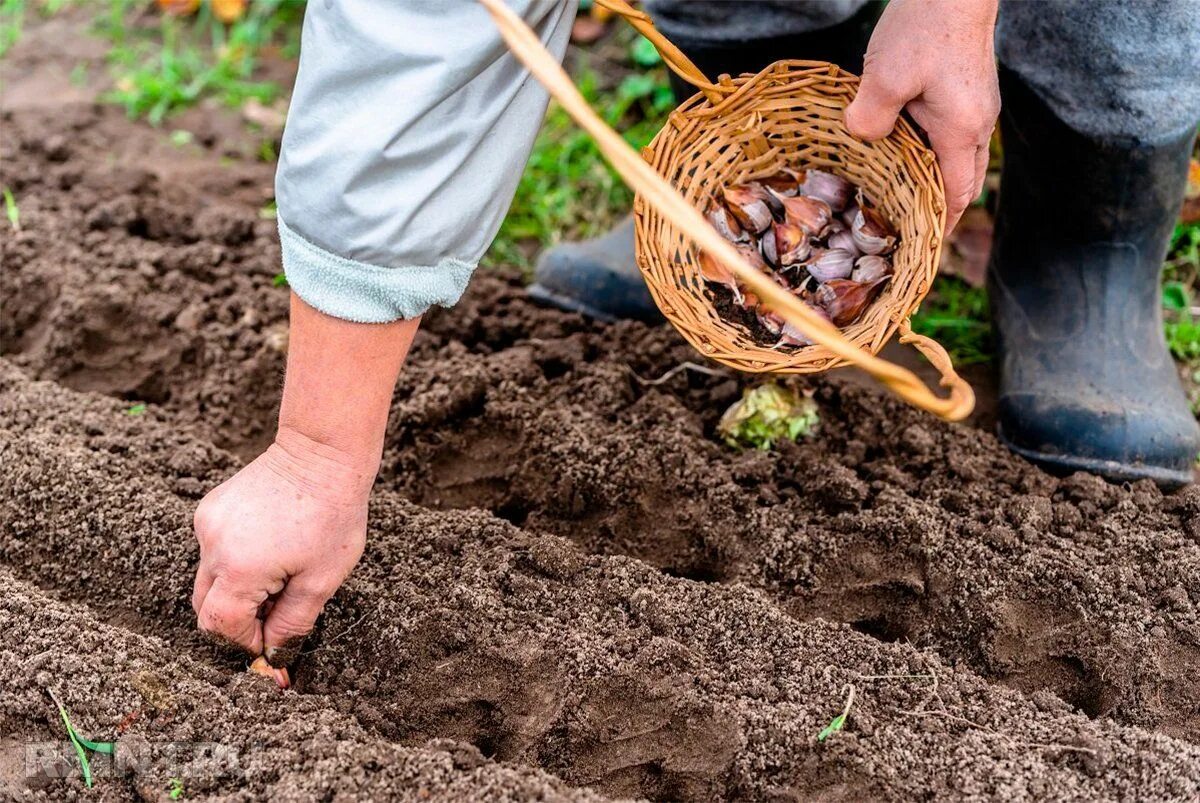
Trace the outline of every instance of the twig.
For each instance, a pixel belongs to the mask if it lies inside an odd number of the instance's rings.
[[[644,386],[656,386],[664,383],[685,370],[690,370],[711,376],[729,376],[729,372],[721,369],[716,369],[689,361],[685,361],[667,371],[656,379],[646,379],[642,377],[630,366],[626,366],[635,379]]]

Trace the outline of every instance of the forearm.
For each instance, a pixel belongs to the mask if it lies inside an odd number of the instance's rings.
[[[332,462],[344,468],[355,486],[370,485],[378,466],[394,386],[419,324],[418,319],[379,324],[357,324],[329,316],[314,309],[293,293],[291,297],[291,316],[287,368],[276,443],[290,457],[301,463],[308,460]]]

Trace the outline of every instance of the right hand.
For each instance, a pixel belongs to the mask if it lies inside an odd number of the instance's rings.
[[[264,453],[206,496],[196,510],[194,522],[201,555],[192,601],[200,629],[217,638],[238,644],[253,656],[263,655],[274,666],[284,666],[291,661],[325,605],[359,560],[365,545],[368,498],[376,467],[359,466],[338,451],[283,429],[275,442]]]
[[[891,0],[878,22],[865,55],[864,71],[858,95],[845,111],[845,123],[851,134],[866,140],[878,140],[890,134],[902,108],[906,108],[917,123],[925,130],[941,167],[946,193],[948,234],[972,200],[981,192],[989,160],[989,141],[1001,106],[993,41],[997,0]]]

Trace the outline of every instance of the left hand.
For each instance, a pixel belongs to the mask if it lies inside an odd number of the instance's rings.
[[[946,191],[948,234],[968,206],[981,193],[989,158],[989,141],[1001,106],[994,49],[997,0],[891,0],[878,22],[866,52],[862,80],[856,99],[846,108],[845,123],[852,134],[864,140],[878,140],[890,134],[902,109],[906,108],[914,120],[926,131],[941,167]]]

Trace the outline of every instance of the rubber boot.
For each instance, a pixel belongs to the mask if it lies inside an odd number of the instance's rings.
[[[1168,488],[1189,482],[1200,442],[1200,434],[1164,340],[1159,279],[1169,237],[1180,210],[1194,130],[1160,144],[1091,137],[1068,128],[1014,72],[1001,69],[1004,166],[988,280],[1000,354],[999,436],[1012,451],[1058,474],[1082,469],[1118,482],[1149,478]]]
[[[632,217],[626,217],[615,229],[599,238],[583,242],[557,245],[543,253],[535,269],[534,282],[527,290],[532,297],[563,309],[581,312],[603,321],[625,318],[653,321],[661,319],[634,259],[634,234]],[[677,45],[713,80],[722,73],[738,75],[744,72],[756,72],[779,59],[796,58],[832,61],[854,72],[859,72],[869,35],[883,3],[871,2],[849,19],[835,26],[802,34],[734,42],[676,41]],[[672,75],[672,85],[679,103],[697,91]]]

